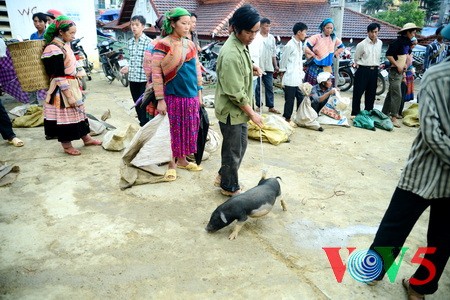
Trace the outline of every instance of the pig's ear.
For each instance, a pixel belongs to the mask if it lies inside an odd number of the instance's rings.
[[[226,224],[228,224],[228,222],[224,213],[222,212],[220,212],[220,217],[222,221]]]

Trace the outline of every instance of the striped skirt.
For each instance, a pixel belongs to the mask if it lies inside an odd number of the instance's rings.
[[[46,137],[57,138],[61,142],[67,142],[79,139],[89,133],[90,131],[88,120],[85,113],[84,105],[73,108],[74,107],[59,109],[52,105],[44,102],[44,129]]]
[[[197,152],[197,142],[199,126],[200,122],[199,111],[200,106],[198,97],[188,98],[171,95],[166,95],[165,99],[167,106],[167,111],[170,123],[171,143],[173,157],[180,157],[189,155]]]
[[[413,72],[409,71],[407,71],[406,74],[406,93],[404,97],[404,101],[409,101],[414,100],[414,77]]]

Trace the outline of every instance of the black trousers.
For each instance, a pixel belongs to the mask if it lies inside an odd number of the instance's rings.
[[[16,136],[13,131],[12,127],[12,123],[5,108],[0,99],[0,132],[4,140],[10,140],[14,138]]]
[[[363,94],[365,93],[365,107],[364,109],[369,111],[373,109],[376,95],[378,68],[376,67],[372,69],[368,67],[363,66],[359,66],[355,73],[353,90],[352,109],[351,115],[353,116],[357,115],[360,111],[361,99]]]
[[[219,173],[221,176],[221,188],[230,192],[234,192],[240,189],[238,178],[238,172],[247,147],[247,140],[248,136],[247,123],[231,125],[229,116],[226,124],[219,122],[221,132],[223,136],[223,139],[221,151],[221,166]]]
[[[376,247],[394,247],[392,251],[392,262],[397,257],[406,239],[413,228],[416,222],[425,210],[430,206],[430,211],[427,238],[427,247],[436,247],[436,252],[432,254],[425,254],[424,258],[432,263],[436,270],[435,275],[430,282],[420,285],[411,284],[412,289],[421,294],[433,294],[438,288],[438,282],[443,272],[450,255],[450,198],[432,199],[425,199],[411,192],[396,188],[388,208],[382,220],[373,242],[370,248],[374,251]],[[431,272],[422,263],[412,277],[422,281],[428,278]],[[380,275],[377,279],[380,280],[385,276],[385,269],[389,269],[391,265],[385,263],[385,267]],[[409,249],[415,252],[418,249]]]
[[[130,91],[132,96],[133,101],[136,103],[136,102],[139,98],[145,91],[146,87],[146,82],[129,82]],[[135,109],[137,113],[138,119],[141,127],[145,125],[149,120],[145,108],[141,108],[140,106],[136,106]]]
[[[303,99],[303,95],[300,90],[299,87],[295,86],[285,86],[284,89],[285,96],[285,100],[283,116],[286,120],[290,120],[293,113],[294,103],[295,99],[297,99],[297,104],[296,108],[298,109]]]

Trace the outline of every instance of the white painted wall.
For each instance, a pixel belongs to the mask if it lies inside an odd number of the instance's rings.
[[[62,12],[73,20],[77,26],[77,38],[84,37],[80,43],[86,51],[90,61],[98,64],[98,53],[96,49],[97,40],[95,14],[94,0],[59,1],[51,0],[6,0],[6,4],[8,12],[9,20],[13,39],[20,36],[24,39],[29,39],[30,35],[36,31],[32,19],[32,15],[37,12],[45,12],[49,9],[56,9]]]

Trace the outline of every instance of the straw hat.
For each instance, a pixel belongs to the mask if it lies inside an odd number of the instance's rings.
[[[400,33],[404,31],[412,30],[416,29],[414,30],[421,30],[422,28],[417,26],[413,23],[406,23],[402,28],[402,29],[397,32]]]

